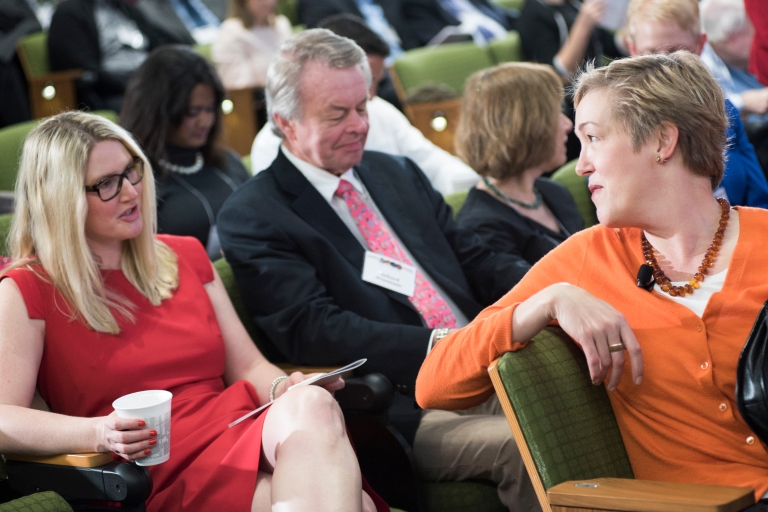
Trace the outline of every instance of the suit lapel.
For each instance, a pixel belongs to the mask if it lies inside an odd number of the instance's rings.
[[[280,151],[273,165],[275,177],[278,184],[291,198],[290,206],[292,210],[333,244],[345,258],[362,273],[365,250],[327,202],[292,163]]]

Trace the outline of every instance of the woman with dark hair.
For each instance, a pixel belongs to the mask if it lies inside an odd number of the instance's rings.
[[[157,189],[158,233],[194,236],[204,244],[211,259],[220,258],[220,247],[215,226],[216,215],[227,197],[249,177],[248,172],[234,153],[223,151],[218,144],[221,127],[221,103],[224,98],[224,90],[212,66],[203,57],[187,47],[167,46],[154,50],[133,75],[129,83],[120,119],[122,125],[136,137],[156,171]]]

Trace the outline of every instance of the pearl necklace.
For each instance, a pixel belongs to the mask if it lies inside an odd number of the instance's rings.
[[[204,165],[204,159],[201,152],[197,152],[194,164],[190,166],[182,166],[173,164],[164,159],[160,159],[158,163],[164,170],[184,175],[189,175],[194,174],[200,171]]]

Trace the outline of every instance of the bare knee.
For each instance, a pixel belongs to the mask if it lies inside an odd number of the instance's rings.
[[[306,386],[293,389],[282,396],[272,407],[274,414],[274,409],[279,409],[279,413],[285,426],[290,430],[303,430],[308,429],[320,433],[330,433],[343,436],[345,432],[343,415],[338,404],[331,393],[321,387],[313,386]]]
[[[362,491],[362,512],[377,512],[376,507],[371,497],[364,491]]]

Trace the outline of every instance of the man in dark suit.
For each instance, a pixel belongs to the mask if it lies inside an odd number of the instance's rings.
[[[341,13],[349,13],[364,18],[371,27],[390,44],[392,55],[396,58],[400,51],[424,46],[429,42],[445,27],[462,25],[463,11],[475,11],[499,24],[505,30],[515,29],[516,13],[494,4],[488,0],[462,0],[458,3],[453,0],[299,0],[297,6],[297,15],[299,22],[311,28],[316,27],[320,21],[329,16]],[[382,32],[387,30],[380,27],[386,23],[399,38],[399,47],[393,47],[392,37]]]
[[[518,258],[496,254],[480,244],[474,234],[457,230],[449,208],[416,165],[406,159],[363,150],[368,128],[366,108],[371,77],[364,52],[349,40],[322,29],[304,31],[285,43],[269,70],[266,91],[269,114],[283,138],[281,150],[271,167],[251,179],[230,197],[219,214],[218,226],[224,252],[233,269],[246,307],[279,355],[295,364],[338,365],[364,357],[369,360],[362,370],[387,374],[399,392],[391,415],[402,426],[415,413],[421,420],[415,433],[414,452],[423,477],[432,480],[489,479],[499,484],[500,497],[511,510],[535,510],[538,505],[515,444],[495,400],[465,415],[441,411],[414,412],[412,397],[415,376],[429,348],[451,329],[464,325],[486,304],[492,302],[520,279],[524,263]]]

